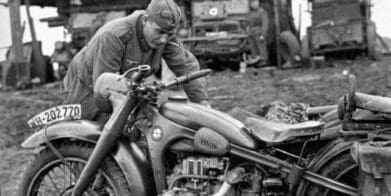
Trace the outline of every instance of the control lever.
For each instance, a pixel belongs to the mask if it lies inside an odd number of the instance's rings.
[[[205,69],[187,75],[176,78],[173,80],[165,83],[160,87],[164,89],[175,85],[179,85],[183,83],[186,83],[195,79],[208,75],[211,71],[210,69]]]
[[[151,69],[152,68],[148,65],[141,65],[134,68],[132,68],[128,70],[124,73],[123,72],[122,77],[125,77],[131,79],[131,80],[136,82],[140,82],[142,78],[146,75],[148,75]],[[132,75],[129,75],[134,72],[136,72]]]

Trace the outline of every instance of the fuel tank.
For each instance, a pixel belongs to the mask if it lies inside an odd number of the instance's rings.
[[[192,129],[197,130],[203,127],[209,128],[217,132],[226,138],[230,142],[237,145],[251,149],[255,149],[257,146],[255,140],[245,131],[243,123],[224,113],[211,108],[194,103],[189,102],[185,101],[168,101],[160,105],[159,111],[162,115],[171,120],[181,125]]]

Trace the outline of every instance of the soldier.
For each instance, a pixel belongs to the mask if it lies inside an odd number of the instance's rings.
[[[146,10],[138,10],[129,16],[114,20],[106,24],[100,28],[85,47],[75,56],[70,64],[66,77],[64,79],[64,89],[63,96],[66,103],[79,103],[82,107],[82,118],[86,119],[99,121],[107,119],[107,114],[105,114],[96,107],[93,97],[93,86],[100,75],[105,72],[109,72],[122,73],[129,69],[142,64],[146,64],[151,65],[153,72],[158,72],[162,57],[165,60],[171,70],[178,76],[189,74],[195,71],[199,70],[199,64],[194,55],[184,49],[180,41],[176,38],[175,34],[181,19],[181,12],[177,4],[172,0],[152,0]],[[209,105],[207,95],[203,84],[204,80],[194,80],[183,86],[186,93],[191,101],[205,105]],[[159,59],[158,61],[152,59]]]
[[[259,4],[259,0],[251,0],[251,8],[252,10],[250,14],[248,19],[249,27],[249,41],[251,52],[250,58],[247,62],[247,64],[251,64],[257,67],[263,66],[268,64],[268,58],[267,43],[266,41],[269,22],[268,18],[268,14]]]

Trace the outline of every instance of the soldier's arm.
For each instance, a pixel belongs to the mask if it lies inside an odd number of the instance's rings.
[[[173,38],[165,47],[163,54],[163,57],[167,63],[168,67],[173,71],[176,76],[180,76],[189,74],[199,70],[200,68],[198,61],[192,53],[185,49],[184,49],[182,44],[177,38]],[[205,87],[205,81],[204,77],[199,79],[195,80],[183,85],[185,91],[190,100],[190,101],[198,103],[204,100],[208,100],[208,98]]]
[[[125,50],[125,46],[119,38],[110,32],[103,33],[93,41],[95,41],[97,46],[95,51],[96,55],[96,59],[94,59],[93,70],[93,83],[94,85],[96,80],[103,72],[119,72],[121,67],[122,59]]]

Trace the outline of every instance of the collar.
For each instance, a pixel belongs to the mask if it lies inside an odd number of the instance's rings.
[[[143,32],[143,28],[142,19],[144,16],[145,15],[140,15],[137,20],[136,25],[136,35],[140,46],[143,52],[149,51],[150,47],[147,42],[144,36]]]

